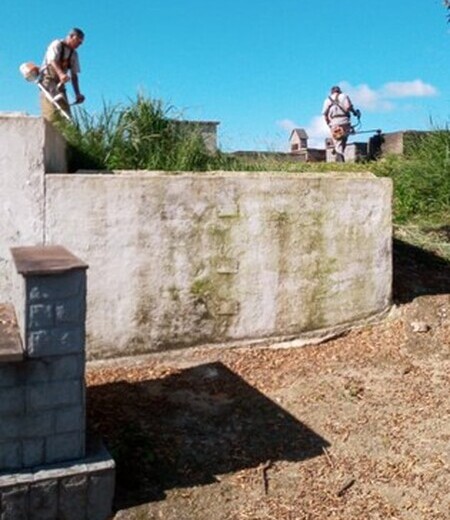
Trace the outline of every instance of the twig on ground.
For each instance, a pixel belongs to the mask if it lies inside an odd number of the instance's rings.
[[[326,447],[322,447],[322,450],[330,466],[330,467],[334,468],[334,464],[330,456]]]
[[[354,485],[356,479],[352,478],[348,480],[336,494],[338,497],[342,497],[346,492],[349,489]]]

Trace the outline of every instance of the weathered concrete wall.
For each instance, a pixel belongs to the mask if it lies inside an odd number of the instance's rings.
[[[42,242],[43,238],[44,184],[44,157],[43,153],[45,138],[45,125],[42,119],[23,116],[9,117],[0,113],[0,291],[0,295],[9,294],[11,285],[10,247],[15,245],[32,244]]]
[[[391,296],[391,181],[367,175],[326,176],[234,173],[167,175],[161,173],[124,172],[113,175],[47,175],[46,180],[46,243],[62,243],[89,263],[88,288],[88,352],[91,357],[119,356],[202,343],[294,337],[309,331],[332,328],[372,316],[387,310]]]
[[[67,171],[65,157],[65,146],[61,135],[48,123],[41,118],[16,115],[0,114],[0,296],[9,294],[11,286],[11,266],[9,248],[16,245],[30,245],[44,242],[43,228],[44,216],[44,175],[46,171]]]
[[[62,244],[90,263],[88,299],[87,346],[89,357],[113,356],[212,342],[291,338],[313,331],[328,329],[379,314],[389,307],[391,292],[391,181],[366,174],[337,176],[231,173],[170,175],[152,172],[126,172],[111,174],[44,174],[65,170],[65,145],[58,133],[41,118],[0,116],[0,300],[11,301],[11,270],[9,248],[17,245]]]

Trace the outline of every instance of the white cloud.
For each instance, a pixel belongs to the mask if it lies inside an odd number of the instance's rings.
[[[425,83],[419,79],[407,82],[391,82],[384,85],[381,92],[385,97],[397,98],[408,97],[425,97],[437,95],[438,91],[434,86]]]
[[[323,116],[315,116],[308,124],[305,129],[308,136],[308,146],[312,148],[324,148],[324,144],[325,138],[329,137],[329,129],[325,122]]]
[[[377,112],[379,111],[384,112],[392,110],[394,106],[391,102],[385,99],[379,90],[375,90],[364,84],[353,86],[347,82],[341,82],[340,85],[343,91],[349,95],[355,107],[373,112]]]
[[[362,109],[374,112],[383,112],[395,110],[396,106],[391,100],[396,99],[416,97],[426,97],[438,95],[438,90],[433,86],[424,82],[417,78],[416,80],[403,82],[387,82],[378,89],[374,89],[365,84],[354,86],[344,80],[340,85],[344,92],[348,93],[354,105]]]

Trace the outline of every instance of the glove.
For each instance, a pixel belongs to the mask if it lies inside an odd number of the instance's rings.
[[[356,109],[354,112],[355,117],[359,119],[361,117],[361,113],[359,109]]]

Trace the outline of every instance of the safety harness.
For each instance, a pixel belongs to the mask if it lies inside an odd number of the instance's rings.
[[[332,106],[335,106],[339,108],[342,112],[342,114],[336,114],[328,117],[332,118],[343,117],[348,117],[350,116],[350,112],[345,110],[339,103],[336,98],[335,100],[330,96],[328,96],[328,100],[329,99],[331,103],[328,108],[326,113],[327,117],[330,110]]]
[[[64,72],[67,72],[71,67],[71,60],[73,52],[73,49],[66,44],[63,40],[59,40],[60,48],[57,56],[55,61],[57,61]],[[58,82],[58,77],[55,70],[51,66],[47,66],[42,73],[42,79],[45,81],[54,81]],[[66,48],[70,50],[66,58],[65,56],[65,51]]]
[[[71,58],[73,53],[73,49],[66,44],[63,40],[60,40],[61,46],[61,48],[59,52],[59,58],[58,60],[63,71],[65,72],[69,69],[70,69]],[[65,58],[64,59],[65,52],[65,48],[69,49],[69,53],[67,57]]]

